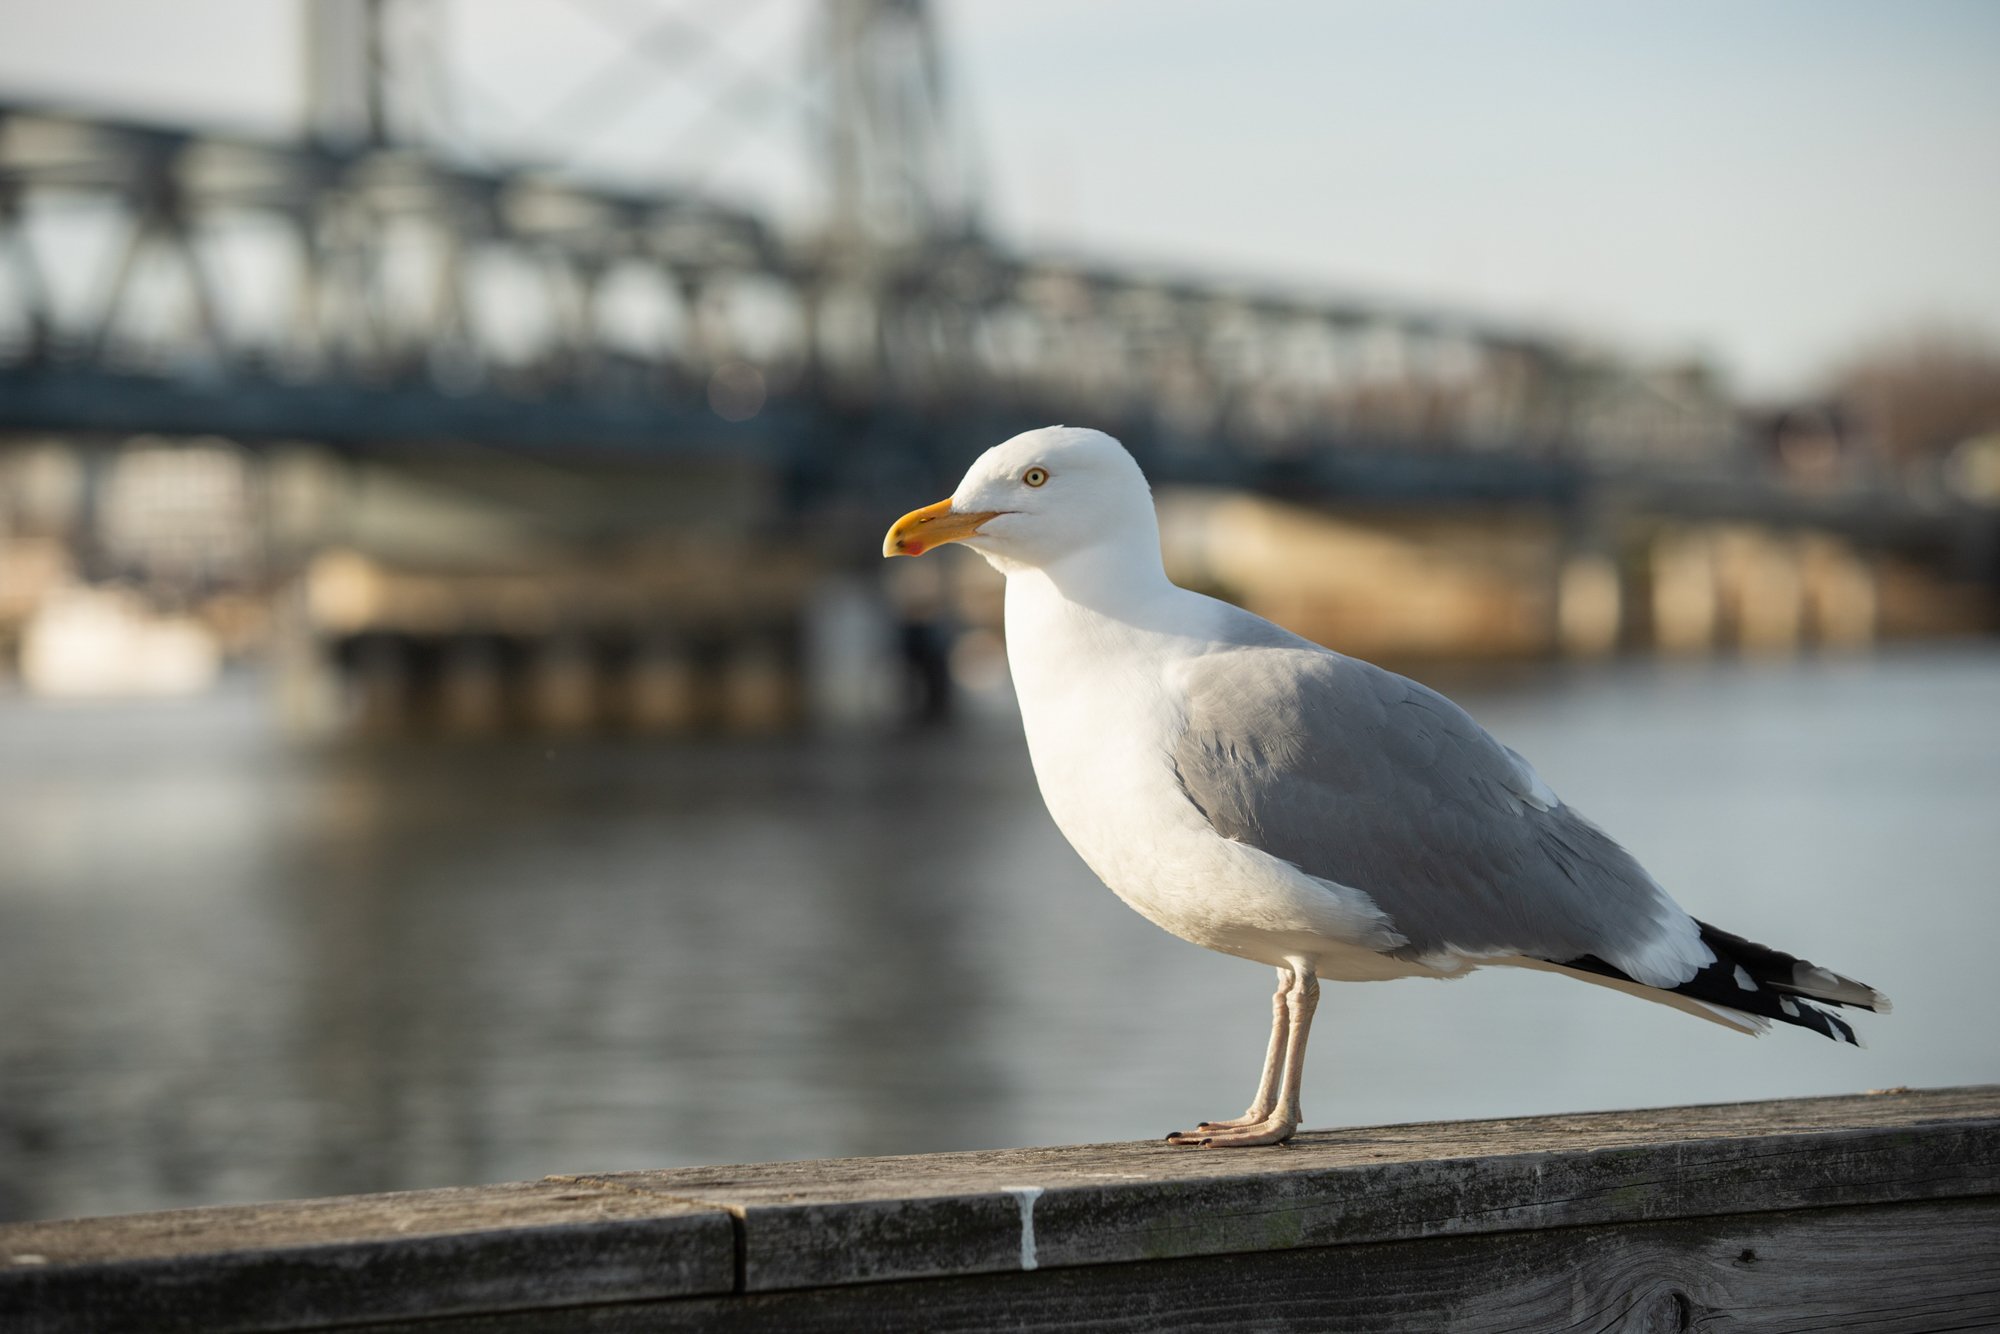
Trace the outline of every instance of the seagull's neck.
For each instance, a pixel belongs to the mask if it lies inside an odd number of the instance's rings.
[[[1074,607],[1125,622],[1179,590],[1167,577],[1156,543],[1104,543],[1075,551],[1044,565],[1018,568],[1008,571],[1010,595],[1019,585],[1022,592],[1039,599],[1054,597]]]
[[[1010,644],[1036,645],[1060,657],[1076,647],[1078,635],[1101,650],[1115,642],[1128,642],[1129,632],[1176,632],[1178,603],[1189,595],[1168,579],[1156,547],[1106,545],[1071,552],[1053,562],[1034,566],[1018,565],[1007,569],[1007,616]]]

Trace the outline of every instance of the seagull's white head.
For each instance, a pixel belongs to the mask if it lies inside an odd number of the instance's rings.
[[[1004,572],[1018,568],[1045,568],[1078,553],[1106,548],[1157,564],[1160,540],[1149,487],[1138,465],[1117,439],[1093,429],[1053,426],[1026,432],[991,448],[975,461],[950,498],[899,518],[884,538],[884,556],[917,555],[946,543],[963,542]]]

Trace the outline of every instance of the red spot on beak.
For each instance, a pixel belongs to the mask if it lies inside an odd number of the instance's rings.
[[[907,541],[902,544],[903,551],[910,556],[920,556],[927,548],[919,542]]]

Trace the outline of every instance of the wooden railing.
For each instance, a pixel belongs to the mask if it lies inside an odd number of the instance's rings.
[[[1661,1110],[1306,1132],[1284,1149],[1181,1150],[1156,1142],[557,1177],[536,1182],[0,1226],[0,1329],[16,1334],[77,1330],[548,1330],[980,1328],[1498,1330],[1956,1330],[2000,1327],[2000,1086]]]

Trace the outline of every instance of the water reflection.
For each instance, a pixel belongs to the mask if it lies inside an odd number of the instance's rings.
[[[1266,973],[1174,942],[1117,904],[1069,853],[1042,813],[1018,738],[1005,727],[890,740],[674,745],[610,741],[289,749],[269,735],[248,688],[196,705],[0,708],[0,1217],[25,1217],[527,1177],[546,1172],[1131,1137],[1236,1109],[1261,1055]],[[2000,1078],[1989,1032],[2000,1012],[1984,945],[2000,928],[1990,881],[2000,843],[2000,652],[1981,648],[1790,666],[1623,667],[1592,675],[1446,684],[1569,796],[1626,840],[1696,913],[1868,979],[1896,996],[1897,1015],[1868,1024],[1864,1054],[1789,1032],[1758,1042],[1560,979],[1508,975],[1329,989],[1317,1033],[1306,1108],[1317,1124],[1703,1100]]]

